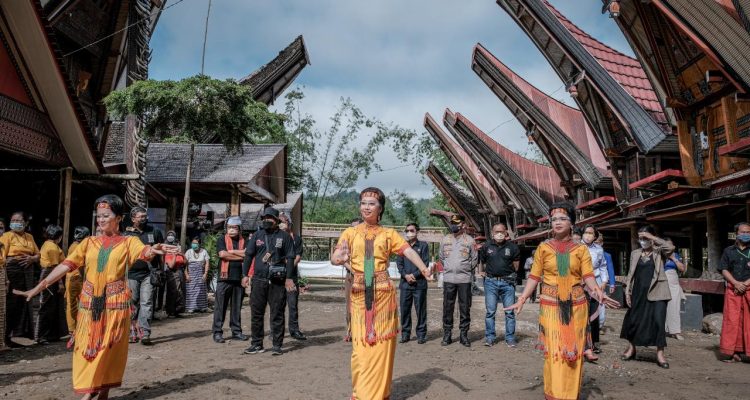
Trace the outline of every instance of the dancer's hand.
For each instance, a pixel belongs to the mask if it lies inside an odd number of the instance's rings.
[[[508,307],[503,308],[503,311],[515,311],[516,315],[520,314],[527,299],[523,297],[519,297],[516,303]]]
[[[27,302],[31,300],[45,289],[44,285],[41,283],[37,285],[37,286],[30,290],[26,291],[22,291],[15,289],[13,289],[13,294],[16,295],[20,296],[25,297]]]

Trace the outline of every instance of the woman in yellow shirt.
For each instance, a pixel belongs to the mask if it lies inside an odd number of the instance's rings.
[[[82,287],[82,267],[67,274],[65,282],[65,300],[66,308],[65,312],[68,331],[71,335],[75,332],[77,312],[78,312],[78,302]],[[77,246],[86,238],[90,236],[90,230],[84,226],[79,226],[74,229],[74,241],[69,247],[68,254],[73,254]]]
[[[27,290],[34,286],[34,267],[40,260],[39,250],[32,235],[26,232],[26,220],[24,212],[15,212],[11,217],[9,225],[10,231],[5,232],[0,238],[1,250],[6,261],[7,285],[5,343],[11,347],[16,347],[20,346],[11,341],[11,336],[22,336],[34,340],[34,331],[32,314],[30,305],[12,295],[12,290]]]
[[[617,303],[604,296],[594,277],[590,253],[585,245],[571,241],[571,230],[575,223],[575,210],[572,204],[565,202],[552,204],[549,214],[553,237],[539,245],[534,254],[534,259],[527,285],[515,304],[505,309],[505,311],[514,310],[520,315],[524,304],[535,290],[538,283],[542,283],[539,318],[539,349],[543,350],[545,358],[543,375],[545,399],[564,400],[578,400],[580,391],[583,372],[583,363],[582,356],[587,339],[588,304],[581,282],[583,281],[592,297],[610,306],[617,306]]]
[[[64,300],[63,296],[64,290],[63,282],[62,281],[47,290],[43,291],[40,295],[40,307],[38,312],[36,321],[35,340],[38,344],[44,345],[51,341],[58,341],[64,334],[65,330],[62,326],[62,320]],[[49,225],[45,230],[45,235],[47,239],[43,244],[40,250],[40,264],[42,268],[40,279],[42,280],[46,278],[55,266],[61,263],[64,259],[64,255],[62,250],[59,245],[62,238],[63,231],[61,227],[56,225]]]
[[[131,296],[127,282],[127,267],[138,259],[150,259],[156,254],[176,251],[176,247],[159,244],[145,247],[138,237],[125,237],[120,234],[119,227],[123,217],[123,201],[116,195],[104,195],[95,202],[97,225],[102,228],[102,236],[87,238],[61,263],[57,266],[33,289],[25,292],[13,291],[29,300],[66,276],[68,272],[75,270],[82,266],[86,267],[85,281],[81,295],[76,330],[71,340],[74,344],[72,377],[75,393],[84,394],[82,399],[87,400],[95,396],[100,400],[107,400],[110,388],[120,386],[127,361],[130,320]]]
[[[343,232],[331,259],[332,264],[337,265],[349,264],[353,272],[353,280],[351,292],[351,326],[352,348],[351,364],[352,382],[352,399],[362,399],[367,400],[386,399],[390,397],[396,339],[399,332],[398,312],[395,291],[388,274],[389,258],[391,254],[403,255],[418,267],[423,275],[429,279],[430,273],[418,254],[394,229],[381,227],[380,220],[383,214],[386,200],[382,190],[375,188],[366,188],[360,194],[360,211],[364,222]]]

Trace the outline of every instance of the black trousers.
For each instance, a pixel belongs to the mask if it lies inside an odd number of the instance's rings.
[[[453,327],[454,312],[456,300],[458,297],[460,320],[459,328],[461,333],[467,333],[470,326],[470,310],[472,299],[472,283],[452,283],[444,282],[443,293],[443,328],[445,332],[450,332]]]
[[[60,286],[57,282],[41,292],[39,297],[40,301],[40,306],[36,320],[35,340],[39,341],[43,340],[54,341],[58,341],[61,337],[65,335],[62,322],[65,318],[64,309],[65,300],[64,293],[60,292]],[[51,267],[42,270],[40,279],[44,279],[54,269]]]
[[[233,335],[237,335],[242,333],[241,322],[241,307],[244,294],[244,289],[241,285],[241,281],[219,281],[216,286],[215,299],[213,329],[214,334],[223,334],[223,326],[228,306],[231,300],[230,322],[229,325]]]
[[[298,308],[299,290],[299,286],[296,281],[295,284],[297,290],[292,292],[287,292],[287,296],[286,299],[289,313],[288,317],[288,321],[287,325],[290,333],[298,332],[300,331],[298,317]]]
[[[34,271],[34,266],[23,267],[19,263],[10,261],[5,268],[7,275],[7,294],[1,294],[6,296],[6,319],[5,340],[9,343],[11,336],[20,337],[26,337],[30,339],[34,339],[34,321],[33,314],[34,303],[38,303],[38,297],[28,302],[24,297],[13,294],[14,289],[22,291],[30,290],[35,286]]]
[[[186,293],[185,270],[182,266],[174,269],[168,269],[166,273],[167,278],[166,285],[166,303],[165,305],[167,314],[173,316],[184,312],[185,310]]]
[[[426,321],[427,317],[427,304],[426,299],[427,289],[400,289],[400,305],[401,315],[402,337],[411,337],[411,327],[412,323],[411,312],[413,302],[417,317],[416,334],[417,338],[426,338],[427,330],[427,325]]]
[[[264,318],[267,305],[270,309],[270,316],[271,334],[274,347],[281,347],[283,343],[283,339],[285,331],[285,312],[287,296],[286,289],[283,282],[279,283],[271,282],[267,279],[253,278],[251,282],[250,304],[251,308],[251,345],[262,345],[264,332]]]

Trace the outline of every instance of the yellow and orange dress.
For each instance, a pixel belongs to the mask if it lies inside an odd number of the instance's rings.
[[[131,295],[127,282],[127,269],[136,259],[144,259],[147,248],[138,237],[110,236],[86,237],[63,262],[72,272],[85,265],[85,279],[79,299],[79,306],[76,328],[71,341],[74,346],[72,376],[75,393],[91,393],[121,385],[127,361],[131,310]]]
[[[545,358],[544,370],[543,374],[545,399],[550,400],[578,400],[582,381],[583,365],[583,353],[587,337],[588,303],[581,283],[584,278],[594,276],[590,254],[586,246],[568,241],[547,240],[537,247],[529,277],[542,284],[540,301],[539,322],[539,349],[543,350]]]
[[[1,247],[0,250],[0,350],[4,350],[5,348],[6,303],[7,283],[6,279],[5,262],[5,258]],[[3,245],[0,243],[0,247]]]
[[[388,275],[389,258],[391,254],[401,255],[410,246],[394,229],[368,225],[364,223],[345,230],[339,239],[337,248],[346,240],[350,250],[351,266],[354,272],[350,303],[352,346],[351,366],[352,380],[352,399],[378,400],[390,398],[396,339],[399,332],[399,323],[395,289]]]
[[[78,299],[82,289],[82,277],[80,268],[66,274],[65,285],[65,293],[66,307],[65,311],[68,330],[71,333],[75,331],[78,306]],[[76,241],[71,244],[68,250],[68,254],[72,254],[80,243]]]

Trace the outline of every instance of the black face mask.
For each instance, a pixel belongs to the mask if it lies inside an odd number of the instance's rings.
[[[449,227],[451,233],[458,233],[460,230],[460,226],[455,224],[450,224]]]
[[[273,228],[274,226],[274,221],[268,220],[263,220],[261,223],[261,228],[265,230],[269,230]]]

